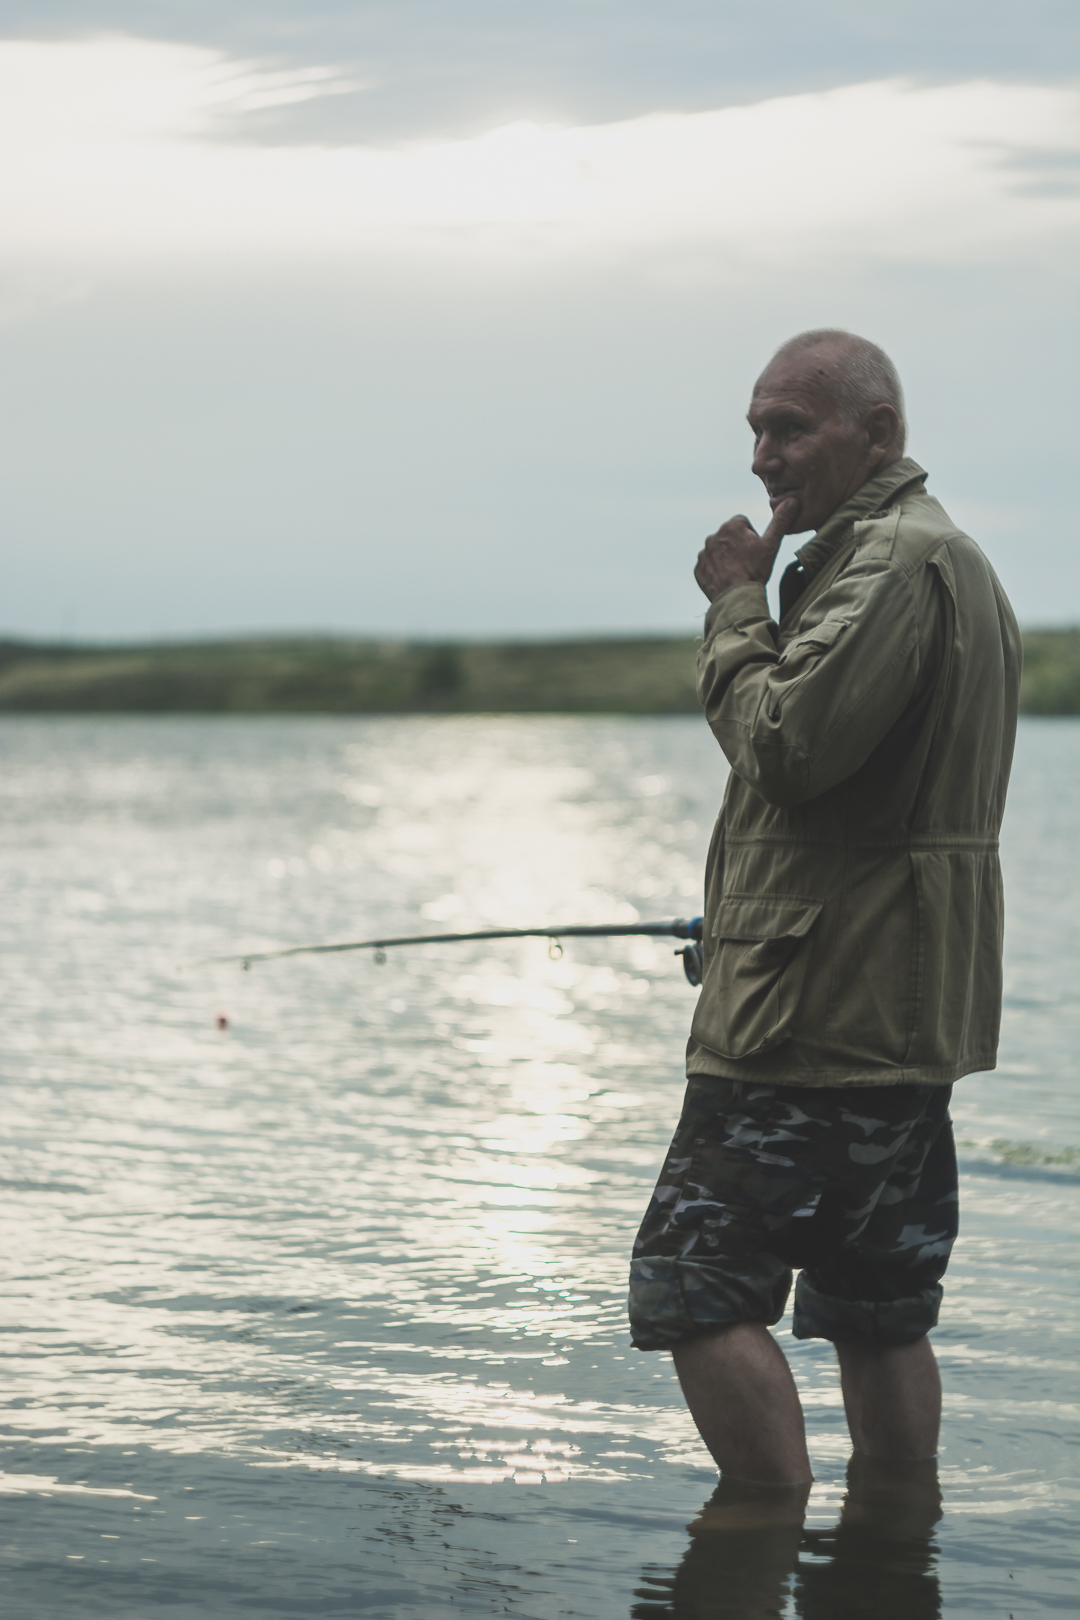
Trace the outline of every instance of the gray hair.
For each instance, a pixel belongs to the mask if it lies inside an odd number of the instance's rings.
[[[906,420],[902,387],[895,365],[879,346],[846,330],[825,328],[807,331],[785,342],[776,352],[774,359],[823,347],[833,347],[838,351],[835,375],[830,379],[839,414],[851,426],[860,423],[871,409],[880,404],[888,404],[897,412],[899,419],[899,448],[903,449],[906,436]]]

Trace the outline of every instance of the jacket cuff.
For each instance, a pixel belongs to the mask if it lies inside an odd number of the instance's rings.
[[[771,620],[765,585],[759,582],[746,582],[731,587],[713,602],[706,614],[704,639],[707,643],[714,635],[740,622],[750,619]]]

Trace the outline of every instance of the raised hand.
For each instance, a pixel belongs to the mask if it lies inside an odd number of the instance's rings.
[[[752,582],[767,583],[781,542],[787,532],[786,521],[794,518],[799,503],[793,498],[779,502],[766,530],[760,536],[744,515],[736,515],[720,526],[716,533],[708,537],[698,557],[694,573],[698,585],[710,601],[714,601],[728,589],[737,584]]]

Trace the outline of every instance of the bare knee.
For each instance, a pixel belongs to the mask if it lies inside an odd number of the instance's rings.
[[[936,1366],[936,1360],[928,1335],[905,1344],[894,1345],[865,1341],[853,1341],[837,1342],[834,1347],[842,1371],[874,1377],[925,1370]]]

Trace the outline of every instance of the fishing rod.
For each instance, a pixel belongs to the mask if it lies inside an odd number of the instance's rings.
[[[561,940],[565,938],[602,938],[635,936],[672,937],[689,942],[674,955],[681,957],[686,978],[693,987],[701,984],[703,917],[680,919],[665,922],[603,925],[572,925],[535,928],[492,929],[474,931],[376,938],[364,940],[299,946],[269,951],[202,959],[197,965],[239,963],[246,972],[253,964],[305,955],[331,954],[370,949],[376,962],[385,962],[387,949],[405,946],[530,938],[547,938],[550,954],[555,960],[562,955]]]

